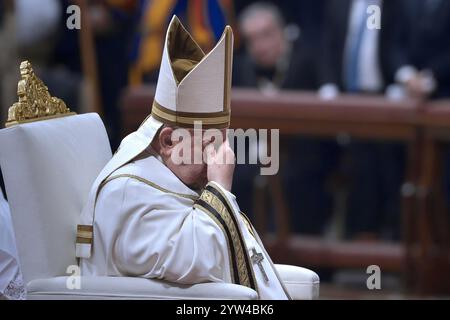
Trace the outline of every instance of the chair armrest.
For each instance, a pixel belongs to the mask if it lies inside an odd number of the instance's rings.
[[[288,265],[275,264],[275,266],[286,288],[291,296],[295,300],[310,300],[317,299],[319,295],[320,280],[318,275],[314,272],[310,270],[305,268]]]
[[[180,285],[158,280],[133,277],[81,277],[80,285],[80,289],[68,289],[66,284],[69,278],[64,276],[52,278],[31,280],[27,286],[27,298],[32,300],[51,299],[59,300],[74,299],[90,299],[107,300],[122,299],[131,300],[152,299],[175,300],[181,299],[202,300],[210,299],[213,300],[232,300],[236,299],[245,300],[255,300],[259,298],[257,292],[244,286],[227,283],[204,283],[192,285]]]

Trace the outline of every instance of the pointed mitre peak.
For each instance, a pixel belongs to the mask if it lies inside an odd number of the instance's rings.
[[[229,126],[230,114],[230,101],[233,35],[231,27],[227,26],[215,47],[206,55],[184,27],[178,18],[174,16],[169,25],[166,36],[154,103],[152,109],[152,116],[167,124],[192,128],[194,121],[202,121],[203,126],[221,128]]]

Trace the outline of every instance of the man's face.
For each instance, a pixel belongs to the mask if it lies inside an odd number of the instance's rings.
[[[162,157],[165,164],[183,183],[192,189],[199,190],[203,188],[208,182],[208,168],[204,158],[204,152],[207,146],[214,142],[216,138],[205,135],[205,130],[190,129],[183,131],[188,133],[188,137],[181,139],[174,133],[174,128],[164,128],[161,132],[159,138],[159,153]],[[225,130],[221,130],[221,137],[225,138]],[[184,159],[180,164],[180,158]],[[170,144],[168,138],[172,139]],[[190,140],[187,143],[185,139]]]
[[[277,22],[274,16],[269,12],[265,11],[261,11],[253,14],[246,19],[242,24],[242,34],[246,43],[247,49],[250,55],[257,65],[268,68],[274,67],[282,56],[284,52],[286,44],[282,28]]]

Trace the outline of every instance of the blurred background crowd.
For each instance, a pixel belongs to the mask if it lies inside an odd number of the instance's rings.
[[[233,27],[235,38],[233,86],[252,88],[266,95],[282,90],[314,91],[320,99],[336,99],[340,94],[383,95],[388,99],[437,99],[450,97],[450,42],[446,38],[450,32],[450,0],[282,0],[261,2],[248,0],[96,0],[87,1],[54,0],[1,0],[0,5],[0,113],[3,124],[9,107],[17,100],[16,87],[19,76],[18,67],[21,60],[31,60],[36,72],[48,86],[51,94],[61,98],[74,110],[80,112],[87,110],[92,93],[86,83],[86,73],[97,70],[99,99],[112,146],[116,148],[121,138],[121,94],[126,87],[156,83],[165,31],[172,14],[177,14],[206,52],[213,47],[227,23]],[[401,143],[360,141],[352,139],[321,139],[300,137],[282,138],[285,145],[281,174],[289,207],[293,213],[292,228],[297,233],[325,236],[335,234],[344,239],[369,240],[373,239],[400,240],[400,189],[405,175],[405,148]],[[252,216],[253,200],[252,192],[257,174],[257,166],[239,165],[236,170],[233,189],[244,212]],[[87,63],[80,42],[80,30],[67,28],[68,6],[80,5],[93,33],[95,63]],[[367,20],[375,11],[367,11],[373,4],[381,9],[381,28],[368,28]],[[336,227],[336,214],[339,210],[341,225]]]

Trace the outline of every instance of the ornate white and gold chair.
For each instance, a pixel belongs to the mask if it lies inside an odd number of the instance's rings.
[[[112,156],[107,135],[100,117],[94,113],[78,115],[71,112],[62,100],[50,96],[46,86],[35,75],[28,61],[20,65],[21,79],[18,85],[19,101],[10,108],[6,128],[0,130],[0,164],[2,169],[10,207],[22,271],[28,294],[28,299],[258,299],[257,293],[249,288],[232,284],[207,283],[190,286],[183,286],[156,280],[122,277],[76,277],[77,263],[75,256],[75,241],[78,218],[92,183],[103,167]],[[280,273],[293,297],[297,299],[312,299],[318,296],[319,279],[315,273],[307,269],[289,266],[278,266]]]

